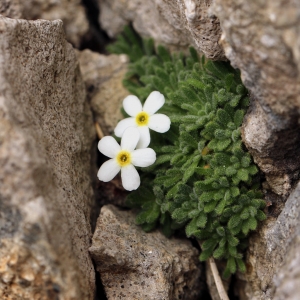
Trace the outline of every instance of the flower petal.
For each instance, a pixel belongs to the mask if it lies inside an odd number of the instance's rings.
[[[140,177],[137,171],[133,165],[131,164],[127,166],[122,168],[121,171],[122,184],[124,188],[125,189],[129,191],[136,190],[140,185]]]
[[[154,150],[150,148],[145,148],[147,149],[141,149],[135,150],[131,153],[131,157],[132,161],[131,161],[134,166],[143,167],[147,167],[151,165],[155,162],[156,158],[156,154]]]
[[[139,126],[138,129],[140,134],[140,138],[136,147],[136,149],[140,149],[148,147],[148,146],[150,143],[150,134],[148,126]]]
[[[106,156],[111,157],[109,158],[114,158],[121,149],[120,146],[114,138],[110,136],[105,136],[99,141],[98,146],[99,151]]]
[[[134,117],[136,116],[136,114],[142,111],[142,105],[140,101],[137,97],[133,95],[128,95],[123,101],[123,105],[124,109],[129,116]]]
[[[97,174],[98,179],[102,181],[107,182],[113,179],[117,174],[120,170],[121,168],[117,163],[115,159],[111,159],[102,164]]]
[[[137,127],[135,120],[133,117],[128,118],[124,119],[119,122],[114,130],[115,135],[118,137],[122,137],[122,136],[124,132],[128,127],[133,127],[131,126]]]
[[[121,141],[121,149],[124,150],[128,150],[129,152],[133,151],[136,147],[140,137],[140,134],[138,129],[134,127],[128,127],[124,132]]]
[[[165,101],[164,95],[157,91],[153,91],[148,97],[145,102],[143,107],[143,111],[147,112],[150,115],[152,115],[157,111],[164,105]]]
[[[148,125],[150,129],[160,133],[163,133],[169,130],[171,122],[169,117],[163,114],[157,114],[150,116]]]

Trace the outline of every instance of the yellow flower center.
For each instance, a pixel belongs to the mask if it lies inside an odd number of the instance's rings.
[[[129,152],[124,150],[121,150],[117,155],[116,159],[118,164],[122,167],[123,167],[131,163],[131,156]]]
[[[136,116],[136,122],[138,126],[144,126],[148,124],[149,120],[149,115],[145,112],[141,111],[143,112],[138,113]]]

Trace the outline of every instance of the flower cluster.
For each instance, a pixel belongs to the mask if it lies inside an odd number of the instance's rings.
[[[123,107],[125,111],[130,117],[120,121],[117,125],[114,132],[117,137],[122,137],[120,146],[112,136],[106,136],[100,140],[98,146],[99,151],[110,159],[103,164],[100,168],[97,175],[100,180],[106,182],[112,180],[121,170],[121,177],[123,186],[127,191],[136,190],[140,185],[140,177],[134,166],[141,167],[147,167],[153,164],[156,159],[156,154],[153,149],[147,148],[150,143],[150,135],[149,128],[162,134],[170,129],[170,121],[169,117],[163,114],[155,114],[165,104],[165,98],[160,92],[154,91],[147,98],[143,106],[138,98],[132,95],[126,97],[123,101]]]

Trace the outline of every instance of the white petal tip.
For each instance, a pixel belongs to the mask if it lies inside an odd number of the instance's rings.
[[[168,131],[170,128],[171,122],[169,117],[163,114],[156,114],[150,117],[149,125],[149,128],[155,131],[160,133],[164,133]]]
[[[134,167],[133,165],[128,165],[127,167],[123,167],[121,171],[122,184],[125,190],[132,191],[132,190],[136,190],[140,185],[140,178],[138,173]]]
[[[97,174],[97,176],[100,181],[107,182],[111,180],[117,175],[121,168],[120,167],[116,162],[114,159],[111,159],[102,164]]]
[[[134,118],[131,117],[129,118],[124,119],[119,122],[118,123],[114,130],[114,134],[118,137],[122,137],[126,129],[133,126],[134,128],[135,124]]]

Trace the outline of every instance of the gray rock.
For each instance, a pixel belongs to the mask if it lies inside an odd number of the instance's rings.
[[[188,0],[157,0],[147,1],[133,0],[129,1],[107,0],[98,0],[100,8],[100,22],[103,28],[107,31],[108,35],[112,37],[121,32],[125,24],[132,22],[133,26],[142,36],[153,37],[156,42],[170,46],[173,49],[183,49],[192,44],[197,48],[199,52],[202,52],[208,57],[212,59],[225,59],[223,50],[218,42],[221,35],[221,31],[219,21],[214,15],[210,13],[211,0],[206,1]]]
[[[20,0],[1,0],[0,3],[0,14],[11,18],[21,18],[22,16],[21,11]]]
[[[111,205],[102,207],[97,223],[90,252],[97,265],[97,269],[100,273],[102,282],[108,299],[129,299],[157,300],[178,299],[198,299],[201,292],[200,285],[200,275],[202,271],[200,265],[198,258],[198,251],[191,245],[189,241],[174,238],[168,239],[158,231],[146,233],[139,227],[135,223],[135,214],[131,211],[122,211]]]
[[[128,71],[128,60],[126,55],[102,55],[89,50],[78,52],[78,59],[80,64],[80,68],[86,87],[88,99],[90,103],[95,116],[95,120],[100,124],[102,131],[104,135],[111,135],[118,122],[124,118],[121,112],[122,103],[124,99],[129,93],[123,86],[122,81],[126,72]]]
[[[219,19],[223,33],[221,40],[226,55],[233,66],[240,69],[243,81],[255,100],[252,104],[252,108],[246,116],[243,131],[243,138],[255,161],[264,172],[269,185],[275,194],[287,197],[299,173],[300,167],[300,143],[299,118],[300,96],[300,44],[299,25],[300,3],[290,0],[284,2],[284,6],[282,0],[254,1],[226,0],[215,0],[213,10]]]
[[[79,47],[83,37],[88,34],[89,24],[86,16],[85,9],[81,3],[81,0],[10,0],[0,1],[0,14],[6,17],[15,18],[22,18],[30,20],[42,19],[51,20],[62,19],[67,40],[72,43],[75,47]]]
[[[88,251],[91,236],[90,215],[93,198],[90,177],[90,149],[95,133],[93,129],[92,116],[86,100],[85,88],[80,74],[75,52],[66,41],[62,21],[31,21],[10,19],[0,16],[0,198],[0,299],[93,299],[95,287],[95,273]]]
[[[275,276],[274,280],[275,292],[274,296],[274,300],[287,300],[285,299],[294,300],[298,300],[300,293],[300,271],[299,267],[300,263],[300,258],[299,251],[300,247],[299,224],[297,224],[297,233],[294,238],[290,243],[289,248],[286,253],[285,260],[280,272]]]
[[[249,242],[249,248],[246,259],[247,265],[247,273],[239,276],[244,282],[239,292],[242,300],[247,299],[255,300],[280,299],[299,299],[299,275],[300,223],[300,183],[287,200],[284,208],[277,219],[270,217],[263,224],[259,229],[257,233],[253,234]]]

